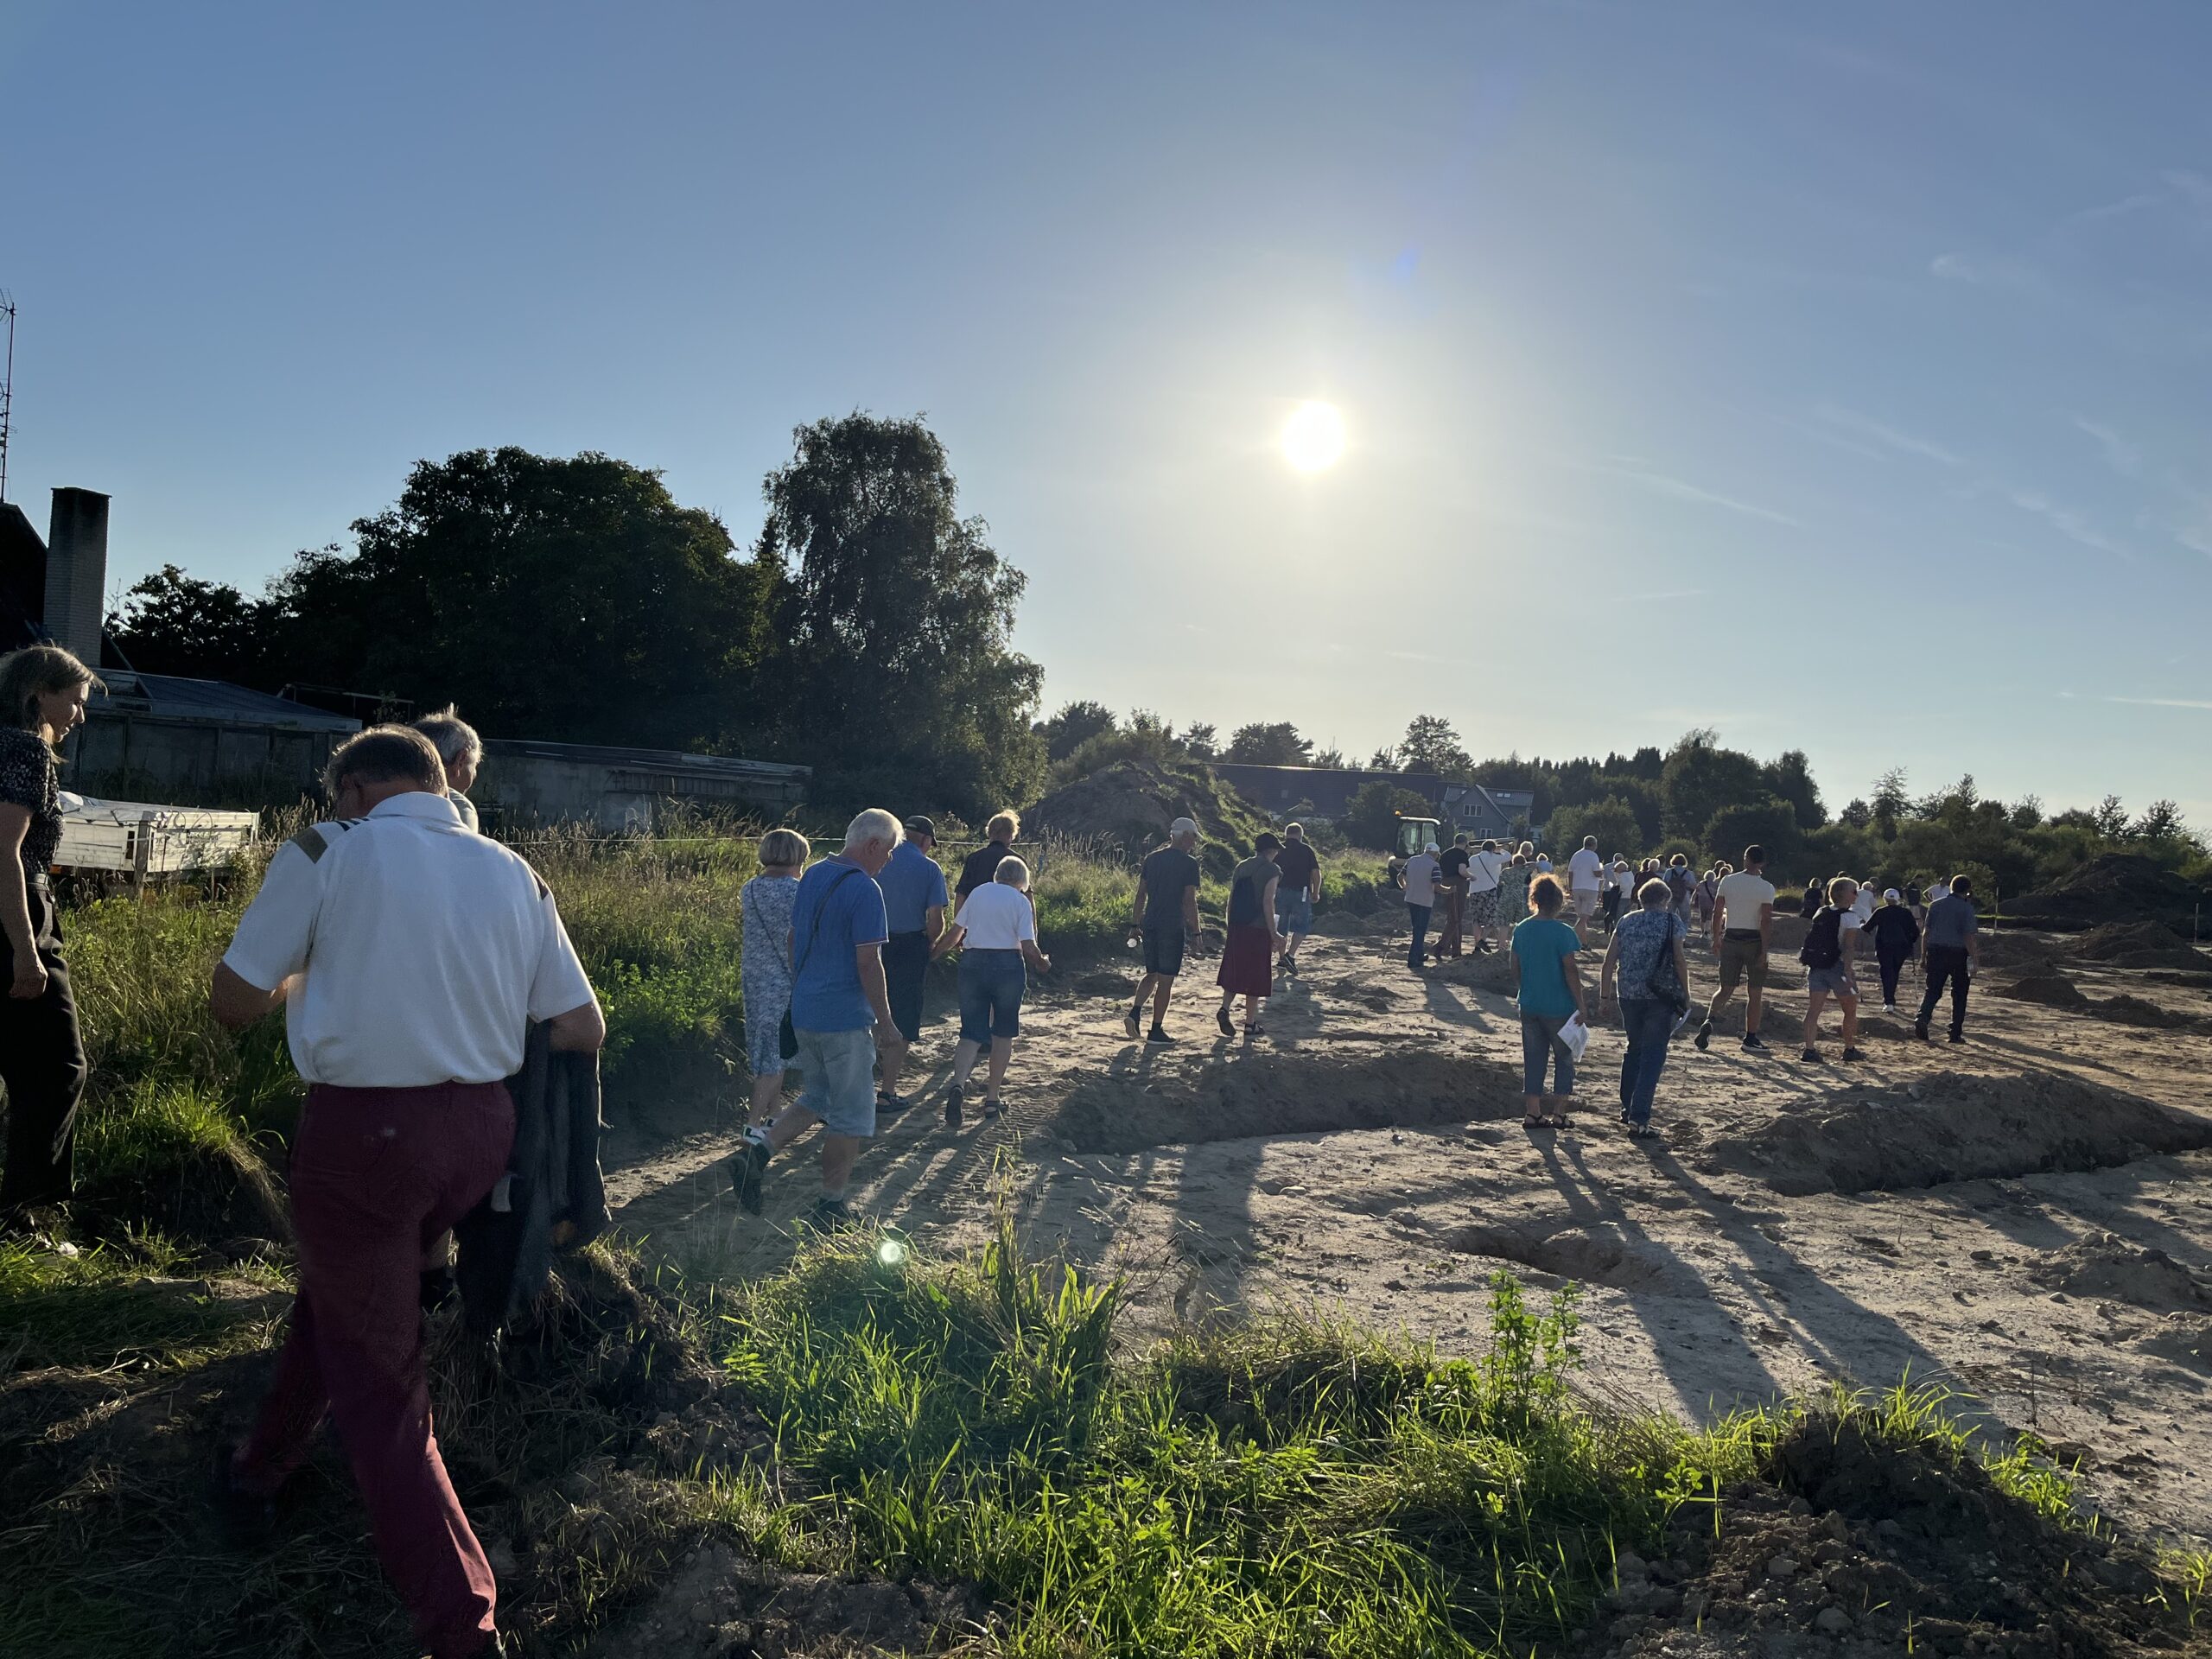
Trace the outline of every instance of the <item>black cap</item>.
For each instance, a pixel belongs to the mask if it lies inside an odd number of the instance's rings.
[[[937,831],[933,821],[927,817],[915,816],[906,820],[904,825],[906,834],[909,839],[926,837],[934,842],[937,838]]]
[[[1256,837],[1255,843],[1255,853],[1281,849],[1282,842],[1273,832],[1263,832]]]

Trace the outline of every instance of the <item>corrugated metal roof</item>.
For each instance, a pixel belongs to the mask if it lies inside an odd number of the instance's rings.
[[[102,675],[108,683],[107,694],[93,698],[92,709],[143,713],[160,718],[181,719],[347,734],[362,729],[359,721],[227,683],[189,677],[108,671]]]
[[[531,757],[587,765],[599,765],[623,770],[710,772],[731,777],[804,780],[811,776],[808,766],[671,751],[611,746],[571,744],[531,740],[488,739],[484,742],[487,756]]]

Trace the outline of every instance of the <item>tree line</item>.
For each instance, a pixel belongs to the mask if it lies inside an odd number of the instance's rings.
[[[130,588],[107,626],[112,645],[138,671],[224,679],[273,692],[290,685],[368,694],[396,713],[453,702],[486,734],[772,757],[815,766],[814,799],[828,807],[915,794],[971,819],[1036,794],[1046,765],[1046,742],[1032,730],[1043,671],[1011,645],[1014,612],[1027,579],[994,550],[983,519],[961,513],[944,447],[921,421],[855,415],[798,428],[791,459],[764,479],[762,527],[742,549],[718,517],[675,501],[658,472],[597,453],[550,458],[515,448],[471,450],[415,467],[395,505],[351,524],[352,543],[299,551],[258,595],[168,566]]]

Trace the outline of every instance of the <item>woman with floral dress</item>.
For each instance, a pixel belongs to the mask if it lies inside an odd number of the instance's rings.
[[[758,847],[761,872],[741,890],[742,988],[751,1082],[749,1122],[755,1126],[766,1122],[781,1096],[786,1062],[780,1051],[780,1029],[794,989],[791,951],[791,919],[801,874],[810,850],[807,839],[791,830],[778,829],[763,836]]]

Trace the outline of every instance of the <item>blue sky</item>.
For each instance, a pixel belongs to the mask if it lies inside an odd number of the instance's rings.
[[[1834,805],[1897,763],[1923,788],[1972,770],[1986,791],[2064,803],[2171,796],[2212,828],[2212,5],[2163,3],[998,6],[99,5],[0,0],[0,282],[22,306],[10,494],[40,522],[53,484],[112,492],[115,582],[168,562],[248,586],[392,499],[414,461],[481,444],[609,452],[652,467],[747,541],[794,424],[853,409],[928,414],[999,548],[1031,577],[1017,641],[1047,667],[1049,702],[1087,696],[1220,725],[1280,718],[1363,754],[1420,711],[1451,716],[1475,753],[1604,753],[1709,725],[1761,754],[1803,747]],[[1287,467],[1274,435],[1305,398],[1342,410],[1351,448],[1317,477]]]

